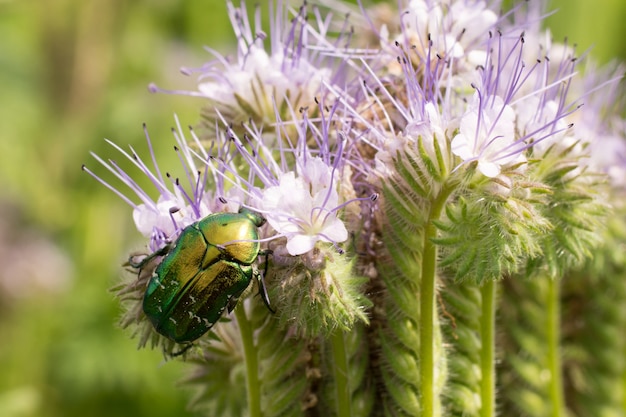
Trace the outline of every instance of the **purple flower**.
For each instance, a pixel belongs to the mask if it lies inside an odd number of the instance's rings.
[[[342,133],[331,130],[335,109],[331,109],[329,115],[321,120],[312,121],[305,117],[300,121],[295,120],[287,122],[277,121],[280,130],[298,131],[298,136],[293,143],[289,137],[284,137],[278,150],[268,146],[262,134],[249,128],[245,136],[245,142],[240,140],[235,132],[230,132],[239,152],[243,156],[250,168],[250,184],[263,184],[253,189],[256,209],[263,214],[276,234],[274,238],[283,237],[287,239],[286,249],[290,255],[300,255],[312,251],[317,242],[326,242],[337,246],[348,238],[348,230],[343,219],[339,216],[340,210],[354,202],[365,199],[353,198],[354,193],[348,174],[348,154],[343,146]],[[250,147],[255,151],[249,152]]]
[[[156,161],[151,139],[144,125],[152,167],[141,158],[132,147],[128,153],[112,142],[107,141],[137,168],[140,174],[148,178],[156,191],[156,197],[153,196],[140,185],[130,174],[126,172],[112,159],[106,161],[95,154],[91,154],[124,185],[128,188],[138,201],[134,200],[84,166],[83,169],[129,204],[133,209],[133,218],[138,231],[150,239],[149,248],[154,251],[175,239],[179,232],[185,227],[217,211],[237,211],[238,207],[228,200],[229,193],[224,191],[223,182],[215,173],[207,155],[195,134],[191,131],[193,141],[202,154],[191,149],[190,144],[186,139],[177,120],[177,130],[172,130],[176,144],[175,149],[181,162],[184,178],[173,177],[168,173],[163,174]],[[208,188],[209,179],[217,185],[212,189]]]
[[[342,243],[348,238],[348,232],[343,222],[338,218],[336,209],[339,205],[339,195],[336,188],[337,181],[333,182],[333,167],[328,165],[318,157],[309,157],[300,159],[298,166],[298,172],[289,171],[280,176],[278,185],[269,187],[264,190],[262,204],[268,223],[280,234],[288,238],[286,247],[290,255],[298,255],[311,251],[318,241],[333,243]]]
[[[406,86],[405,100],[394,98],[384,108],[386,115],[401,114],[407,123],[389,127],[379,122],[371,131],[378,131],[376,136],[384,138],[383,145],[390,137],[399,136],[395,131],[400,126],[404,142],[409,146],[420,138],[433,158],[433,153],[429,144],[434,140],[438,140],[438,148],[444,151],[448,149],[462,161],[455,169],[470,162],[476,162],[478,170],[487,177],[497,177],[505,167],[517,166],[526,161],[527,150],[535,146],[542,146],[540,150],[559,140],[564,140],[566,131],[571,127],[567,119],[577,107],[572,99],[568,102],[569,83],[574,75],[574,60],[569,56],[564,56],[559,60],[538,60],[524,50],[528,41],[522,36],[504,35],[499,32],[488,34],[484,46],[484,62],[472,71],[458,74],[456,78],[436,68],[446,66],[445,62],[440,62],[433,71],[419,72],[419,63],[417,68],[401,55],[399,61],[402,67],[402,84]],[[385,153],[386,145],[378,148]],[[464,80],[466,87],[458,84]]]
[[[404,34],[408,39],[418,41],[417,48],[425,53],[421,57],[424,61],[429,54],[433,59],[438,55],[447,59],[459,59],[463,58],[471,60],[471,52],[484,41],[484,36],[498,21],[498,15],[482,1],[451,1],[411,0],[402,19],[404,27]]]
[[[590,155],[589,164],[594,170],[606,173],[613,185],[623,190],[626,186],[626,120],[620,115],[624,113],[624,101],[619,83],[623,80],[626,69],[623,64],[612,63],[600,68],[591,63],[586,66],[586,74],[580,86],[584,95],[584,105],[581,112],[577,113],[574,121],[576,129],[576,139],[588,145]]]
[[[151,90],[182,94],[206,98],[209,102],[205,109],[205,114],[210,124],[222,117],[234,125],[251,120],[258,124],[272,125],[275,121],[275,109],[279,109],[281,116],[286,117],[290,109],[297,109],[313,106],[315,97],[322,94],[321,89],[324,82],[330,83],[341,82],[333,68],[335,60],[333,56],[342,38],[333,40],[328,36],[329,22],[321,17],[309,23],[306,6],[293,10],[280,0],[274,7],[274,2],[270,2],[270,24],[269,37],[260,26],[260,8],[257,7],[253,24],[244,4],[236,8],[230,0],[227,5],[230,19],[237,41],[236,58],[224,56],[212,49],[206,49],[216,57],[199,68],[183,68],[183,74],[198,74],[198,91],[166,91],[151,85]],[[269,41],[269,49],[264,45]]]
[[[515,146],[519,147],[520,143],[516,141],[515,130],[515,112],[509,105],[505,105],[502,99],[497,96],[481,97],[480,93],[475,93],[468,110],[462,117],[459,132],[453,139],[451,145],[452,152],[466,162],[474,160],[478,162],[478,170],[488,177],[494,177],[500,174],[501,166],[525,161],[524,156],[519,152],[515,152]]]

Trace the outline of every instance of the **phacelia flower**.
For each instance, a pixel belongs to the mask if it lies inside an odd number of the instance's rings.
[[[241,137],[234,129],[228,129],[227,135],[237,150],[240,163],[249,172],[245,175],[250,201],[254,201],[254,208],[266,218],[270,232],[267,238],[272,265],[269,269],[269,281],[280,293],[280,297],[274,297],[278,323],[298,334],[307,336],[328,335],[337,329],[349,330],[358,321],[367,322],[366,307],[370,304],[361,291],[366,280],[354,271],[354,251],[349,252],[342,246],[351,234],[360,233],[365,221],[363,217],[356,221],[350,221],[361,213],[361,201],[371,203],[375,197],[357,198],[353,188],[350,163],[354,163],[344,145],[347,141],[344,131],[338,131],[334,122],[339,104],[326,109],[320,100],[318,112],[322,115],[319,119],[309,119],[306,112],[301,113],[301,119],[293,118],[285,122],[278,117],[275,123],[276,131],[283,135],[277,146],[268,145],[263,136],[267,133],[256,130],[254,124],[244,124],[245,132]],[[225,177],[242,176],[233,165],[224,169]]]
[[[340,210],[349,203],[349,199],[343,197],[350,188],[349,184],[343,182],[346,160],[341,140],[336,144],[335,134],[328,127],[320,130],[312,129],[313,123],[305,116],[303,120],[286,123],[279,120],[277,124],[281,126],[289,126],[289,131],[298,131],[298,137],[292,147],[288,145],[293,141],[288,137],[278,151],[274,150],[265,143],[261,132],[254,132],[249,126],[245,138],[255,151],[251,153],[245,148],[234,132],[231,132],[241,154],[249,165],[252,173],[263,185],[255,189],[253,195],[258,202],[258,210],[264,215],[272,229],[277,233],[275,237],[283,237],[287,239],[286,249],[290,255],[295,256],[310,252],[318,242],[330,243],[336,246],[348,239],[348,230],[339,215]]]
[[[270,22],[269,37],[260,26],[260,8],[256,11],[253,26],[244,3],[238,8],[229,0],[227,6],[232,26],[237,39],[237,52],[235,61],[213,50],[208,50],[216,57],[199,68],[183,68],[185,74],[199,74],[198,91],[167,91],[177,94],[184,94],[208,99],[204,115],[209,126],[213,126],[217,119],[223,118],[235,126],[250,120],[260,125],[272,125],[275,121],[275,110],[278,109],[282,117],[287,117],[290,109],[310,108],[315,109],[314,98],[320,94],[323,82],[335,83],[341,81],[333,70],[334,58],[322,51],[335,50],[337,46],[327,38],[328,22],[321,20],[309,23],[306,6],[293,10],[283,2],[271,5]],[[152,91],[166,91],[151,85]],[[269,48],[263,46],[267,39],[270,43]]]
[[[395,54],[392,46],[394,43],[408,49],[412,49],[414,53],[410,56],[418,72],[427,71],[446,72],[451,78],[450,82],[460,86],[467,77],[466,73],[482,63],[486,54],[485,45],[487,33],[494,30],[500,19],[494,10],[498,2],[488,7],[484,1],[449,1],[411,0],[401,16],[401,32],[397,34],[389,33],[387,26],[383,26],[380,32],[382,47],[392,59],[389,66],[390,72],[398,74],[399,69],[395,62]]]
[[[453,138],[450,149],[464,161],[478,161],[478,170],[488,177],[494,177],[500,174],[501,167],[515,162],[523,162],[525,157],[518,151],[525,146],[516,141],[515,130],[515,111],[509,106],[504,104],[503,100],[497,96],[481,97],[479,93],[476,93],[468,110],[462,118],[460,125],[460,133]]]
[[[477,69],[477,77],[476,84],[472,84],[476,91],[461,120],[459,132],[452,142],[452,151],[465,162],[477,160],[479,172],[488,177],[495,177],[499,175],[503,167],[516,165],[525,161],[527,148],[540,146],[544,149],[556,141],[564,139],[566,130],[571,126],[566,123],[566,119],[576,108],[573,104],[573,100],[568,104],[566,99],[569,83],[574,73],[573,61],[568,56],[556,64],[557,70],[553,73],[549,70],[554,64],[547,58],[543,61],[537,60],[530,66],[526,66],[524,46],[527,42],[523,35],[517,38],[504,37],[500,32],[491,38],[485,64]]]
[[[191,149],[190,144],[195,143],[201,152],[205,152],[195,134],[191,131],[193,140],[188,143],[177,120],[177,129],[173,129],[176,145],[174,149],[177,153],[182,164],[182,174],[187,184],[178,177],[174,177],[168,172],[164,173],[160,170],[155,158],[152,142],[144,125],[144,129],[153,165],[152,169],[131,147],[130,154],[110,141],[108,142],[136,167],[143,176],[147,177],[154,187],[157,197],[153,196],[140,185],[131,175],[125,172],[113,159],[106,161],[94,154],[92,155],[128,188],[140,202],[135,201],[85,167],[82,168],[119,196],[133,208],[133,218],[138,231],[149,239],[148,248],[153,252],[174,241],[182,229],[214,212],[227,211],[237,212],[239,198],[228,198],[233,191],[225,190],[222,178],[216,174],[207,154],[201,155]],[[214,183],[214,187],[208,187],[209,180]]]
[[[318,157],[309,157],[298,163],[298,175],[292,171],[282,174],[279,179],[279,184],[268,188],[263,191],[263,208],[267,214],[268,223],[280,234],[287,238],[286,248],[291,255],[298,255],[308,252],[314,248],[316,241],[342,243],[348,238],[348,232],[343,222],[338,218],[335,208],[339,206],[339,195],[333,185],[333,167],[327,165]]]
[[[588,163],[592,169],[607,174],[612,185],[623,191],[626,187],[626,121],[619,115],[624,113],[624,107],[626,103],[621,95],[622,91],[619,87],[626,72],[626,67],[612,62],[604,67],[598,67],[593,63],[588,63],[585,76],[581,85],[584,103],[582,111],[577,113],[573,119],[575,126],[576,139],[588,145],[590,156]]]
[[[240,206],[227,199],[231,191],[225,190],[223,181],[195,134],[191,131],[192,141],[187,141],[177,120],[177,129],[172,129],[176,144],[174,148],[181,162],[180,176],[162,172],[157,164],[152,141],[144,126],[151,161],[146,163],[132,147],[129,153],[113,143],[108,142],[118,151],[136,168],[140,176],[147,177],[155,190],[147,190],[124,169],[113,160],[106,161],[94,154],[93,156],[125,186],[130,190],[129,196],[106,181],[84,166],[83,169],[115,193],[133,208],[133,218],[138,231],[148,239],[147,243],[148,253],[135,253],[130,256],[127,264],[136,274],[136,278],[120,284],[114,289],[127,310],[121,320],[122,327],[137,326],[134,331],[139,337],[139,346],[145,346],[151,341],[152,346],[162,346],[165,352],[172,354],[181,348],[176,348],[174,342],[158,334],[143,312],[142,302],[147,286],[162,258],[176,240],[183,229],[213,213],[224,211],[237,211]],[[226,148],[222,147],[213,151],[222,156]]]
[[[417,40],[419,41],[418,48],[423,51],[432,50],[432,59],[437,55],[452,59],[458,59],[465,56],[473,49],[478,50],[477,46],[484,42],[484,35],[498,22],[498,17],[494,11],[487,7],[485,1],[449,1],[411,0],[403,19],[405,33],[414,32]],[[421,58],[426,59],[426,54]],[[429,41],[433,45],[428,45]]]
[[[414,51],[397,44],[394,49],[397,54],[398,74],[381,74],[367,62],[363,62],[364,67],[362,85],[362,95],[351,95],[360,99],[355,101],[346,98],[340,93],[333,91],[353,122],[350,126],[351,137],[355,138],[355,147],[359,150],[361,158],[352,158],[358,163],[370,182],[380,185],[380,180],[392,176],[395,169],[393,161],[407,149],[416,150],[420,147],[433,161],[438,159],[438,155],[443,155],[440,168],[444,171],[450,171],[452,162],[449,152],[449,137],[458,127],[458,116],[455,111],[463,102],[452,93],[451,81],[441,71],[431,70],[427,67],[423,70],[417,68],[413,65],[417,58]]]

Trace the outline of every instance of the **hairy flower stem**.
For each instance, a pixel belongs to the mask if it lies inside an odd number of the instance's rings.
[[[235,314],[239,328],[244,351],[246,370],[247,398],[249,413],[249,417],[261,417],[261,402],[260,387],[258,371],[258,364],[257,349],[254,343],[252,324],[247,318],[243,302],[239,302],[235,309]]]
[[[481,289],[482,307],[482,312],[480,321],[481,343],[480,361],[481,371],[481,417],[495,417],[495,315],[496,282],[492,280],[486,280]]]
[[[435,382],[435,362],[434,358],[435,340],[434,334],[435,316],[435,297],[437,261],[437,245],[431,240],[437,237],[437,229],[434,222],[440,218],[447,199],[453,189],[444,187],[432,203],[424,235],[420,293],[420,325],[419,329],[420,343],[420,380],[422,413],[424,417],[434,416],[435,406],[434,390]]]
[[[352,417],[351,406],[351,391],[350,382],[348,378],[349,373],[348,364],[348,355],[343,332],[339,330],[335,330],[331,337],[331,349],[333,360],[333,372],[335,388],[336,404],[336,417]]]
[[[547,306],[548,324],[547,328],[548,363],[551,377],[549,391],[551,406],[551,416],[558,417],[562,416],[564,407],[562,370],[560,348],[561,340],[560,327],[561,323],[560,316],[560,278],[553,279],[546,277],[548,282],[547,299]]]

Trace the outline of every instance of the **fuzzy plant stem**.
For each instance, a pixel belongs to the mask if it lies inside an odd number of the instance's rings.
[[[443,188],[438,196],[433,201],[424,235],[420,293],[420,325],[419,329],[420,343],[419,351],[420,357],[420,382],[421,394],[422,416],[427,417],[434,416],[435,406],[434,390],[435,382],[435,365],[434,356],[435,340],[434,336],[435,314],[435,296],[437,261],[437,245],[431,240],[437,237],[437,229],[434,222],[440,218],[446,201],[453,189]]]
[[[481,370],[481,417],[495,417],[495,311],[496,283],[492,280],[487,280],[481,287],[482,311],[480,322],[481,342],[480,362]]]
[[[246,370],[247,398],[249,413],[249,417],[261,417],[261,404],[260,385],[258,371],[258,364],[257,349],[254,343],[253,332],[252,326],[246,315],[243,301],[239,302],[235,309],[235,314],[240,331],[244,351]]]
[[[549,393],[551,401],[551,416],[556,417],[562,416],[564,407],[563,388],[561,369],[560,342],[561,344],[560,325],[560,280],[548,278],[547,307],[548,320],[547,327],[548,364],[551,375]]]
[[[349,374],[348,363],[348,356],[343,332],[339,330],[335,330],[331,337],[331,349],[333,360],[333,372],[335,388],[336,402],[336,417],[352,417],[351,406],[351,391],[348,378]]]
[[[420,289],[420,307],[420,377],[422,412],[424,417],[433,417],[434,407],[434,329],[435,278],[437,249],[435,245],[430,239],[436,231],[429,230],[425,235],[424,250],[424,257],[422,267],[422,281]],[[434,229],[433,225],[428,229]]]

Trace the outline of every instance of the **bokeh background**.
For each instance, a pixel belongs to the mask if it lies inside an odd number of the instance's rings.
[[[133,227],[130,208],[80,170],[83,162],[106,177],[106,173],[88,153],[119,159],[119,154],[104,142],[104,137],[124,146],[131,143],[140,153],[146,149],[141,123],[146,122],[164,167],[172,159],[170,130],[176,113],[184,125],[198,123],[200,99],[147,92],[150,81],[164,87],[194,89],[194,80],[179,73],[180,66],[198,66],[210,56],[203,49],[204,44],[225,52],[234,42],[223,0],[0,0],[0,417],[143,416],[155,417],[194,415],[184,411],[190,392],[179,386],[185,366],[176,361],[165,362],[160,351],[137,350],[137,341],[116,325],[121,309],[109,289],[123,277],[122,264],[130,251],[142,248],[142,239]],[[561,9],[546,20],[556,40],[568,37],[580,53],[591,48],[591,57],[602,63],[626,58],[626,3],[622,0],[554,0],[551,7]]]

